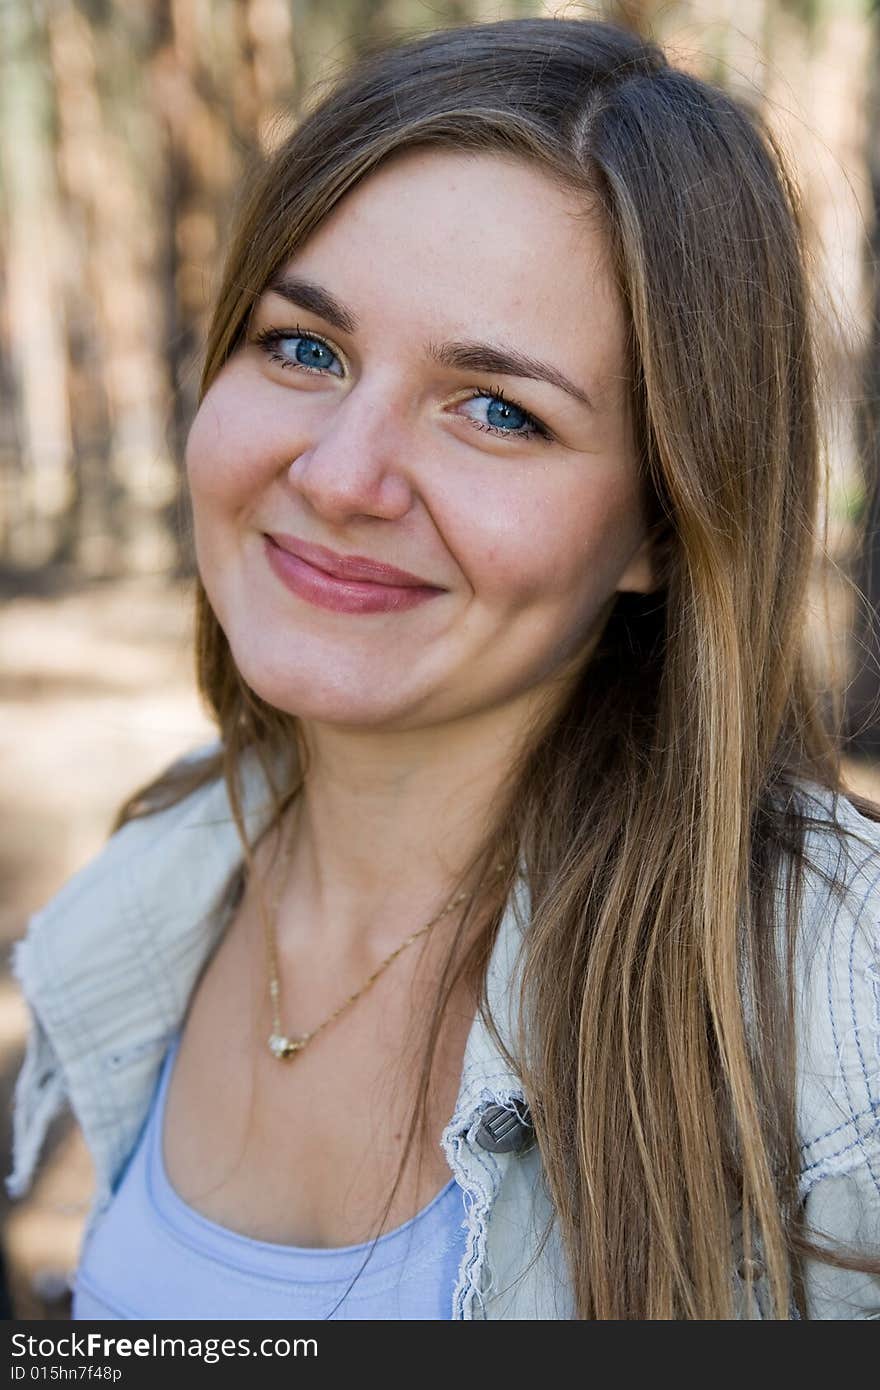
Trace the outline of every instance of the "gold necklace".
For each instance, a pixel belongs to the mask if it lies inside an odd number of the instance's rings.
[[[423,927],[405,939],[379,966],[356,992],[352,994],[327,1018],[311,1031],[297,1038],[292,1038],[282,1032],[280,1018],[280,983],[277,956],[277,944],[274,922],[277,917],[284,880],[282,874],[279,887],[273,899],[269,917],[263,914],[268,962],[270,1004],[272,1012],[272,1031],[268,1039],[269,1050],[278,1060],[286,1060],[300,1052],[322,1030],[358,999],[403,950],[414,942],[468,897],[469,890],[462,891]],[[281,865],[285,867],[292,853],[289,845]],[[507,867],[504,863],[499,863],[493,872],[500,873]]]

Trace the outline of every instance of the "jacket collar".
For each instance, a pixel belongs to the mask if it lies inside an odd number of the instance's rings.
[[[223,778],[216,779],[170,809],[131,821],[29,921],[27,937],[13,948],[13,969],[36,1019],[17,1097],[16,1161],[7,1185],[12,1193],[26,1189],[51,1115],[28,1093],[32,1089],[67,1097],[92,1152],[100,1197],[107,1194],[132,1148],[147,1111],[165,1049],[182,1022],[201,969],[226,925],[218,908],[243,857]],[[478,1011],[467,1039],[461,1084],[452,1124],[459,1133],[471,1129],[478,1110],[490,1102],[522,1095],[521,1081],[505,1062]],[[528,910],[528,894],[521,875],[499,928],[488,969],[487,990],[490,1009],[506,1041],[511,1042],[514,964]],[[259,761],[250,749],[242,760],[242,811],[252,839],[269,823],[273,804]],[[215,742],[192,756],[206,756],[219,747]]]

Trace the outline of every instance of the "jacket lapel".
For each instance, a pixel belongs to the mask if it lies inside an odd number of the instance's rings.
[[[12,1172],[5,1182],[12,1197],[28,1189],[49,1123],[66,1097],[82,1129],[96,1168],[96,1204],[105,1200],[135,1143],[146,1115],[166,1045],[180,1026],[199,972],[225,926],[216,909],[243,855],[222,778],[165,811],[130,822],[29,921],[26,937],[13,948],[12,968],[32,1012],[31,1032],[15,1095]],[[250,834],[260,833],[272,812],[269,792],[257,758],[246,755],[242,765],[243,809]]]

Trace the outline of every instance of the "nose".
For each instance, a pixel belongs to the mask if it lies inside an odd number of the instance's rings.
[[[288,481],[326,521],[341,524],[356,516],[366,515],[397,520],[408,512],[413,503],[413,488],[404,460],[412,457],[414,442],[401,425],[401,411],[387,395],[375,390],[368,394],[362,381],[334,408],[332,414],[305,449],[288,465]]]

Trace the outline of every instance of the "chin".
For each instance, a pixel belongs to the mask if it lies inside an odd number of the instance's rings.
[[[378,690],[374,698],[365,698],[358,686],[375,686],[376,682],[328,682],[326,677],[313,679],[301,668],[284,673],[236,658],[239,671],[249,687],[261,700],[275,709],[304,720],[354,729],[404,728],[409,710],[401,707],[400,701],[384,700]]]

